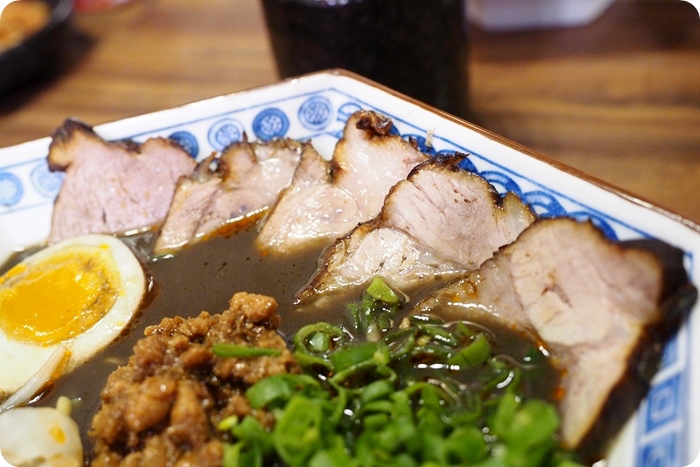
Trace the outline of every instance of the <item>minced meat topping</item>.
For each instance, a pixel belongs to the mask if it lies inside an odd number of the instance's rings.
[[[275,300],[269,297],[239,292],[231,299],[229,309],[220,314],[211,314],[205,311],[195,318],[166,318],[158,325],[147,328],[144,336],[136,345],[127,365],[119,368],[111,374],[101,394],[102,406],[94,418],[90,435],[95,442],[93,466],[129,466],[146,465],[150,467],[176,465],[221,466],[225,436],[215,426],[227,417],[253,415],[266,427],[274,422],[270,414],[251,409],[243,393],[249,386],[270,375],[299,371],[299,367],[281,337],[276,331],[280,321]],[[221,343],[278,349],[282,355],[245,358],[215,356],[211,346]]]

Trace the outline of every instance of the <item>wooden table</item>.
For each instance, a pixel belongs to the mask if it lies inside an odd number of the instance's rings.
[[[678,0],[619,0],[595,23],[581,28],[498,34],[471,29],[470,85],[472,121],[700,223],[700,197],[695,193],[700,179],[700,17],[691,4]],[[258,0],[137,0],[105,12],[75,15],[74,60],[54,79],[0,98],[0,146],[6,146],[48,135],[68,116],[98,124],[275,82],[277,78]]]

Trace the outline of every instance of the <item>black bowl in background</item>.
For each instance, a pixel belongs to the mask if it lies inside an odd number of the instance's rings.
[[[54,74],[61,64],[65,57],[65,48],[71,33],[71,22],[73,11],[73,0],[45,0],[51,8],[51,14],[48,22],[45,26],[16,45],[0,53],[0,95],[5,94],[18,86],[43,80]]]

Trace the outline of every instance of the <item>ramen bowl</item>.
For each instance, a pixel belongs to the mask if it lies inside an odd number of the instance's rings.
[[[686,268],[693,282],[699,276],[700,234],[697,225],[683,218],[545,157],[516,143],[343,70],[329,70],[287,80],[277,84],[213,98],[176,108],[96,126],[95,131],[107,140],[133,139],[140,142],[156,135],[175,140],[195,158],[200,160],[243,138],[269,140],[280,136],[311,141],[323,156],[330,156],[349,116],[358,109],[371,109],[390,117],[401,136],[414,138],[421,148],[431,154],[460,152],[469,154],[467,167],[484,177],[500,192],[514,192],[539,215],[544,217],[563,216],[590,220],[611,239],[656,238],[681,248],[685,253]],[[609,456],[609,466],[686,465],[695,459],[700,445],[700,398],[692,396],[700,393],[700,348],[694,337],[700,332],[698,313],[696,309],[688,321],[666,348],[661,367],[646,398],[620,434]],[[0,255],[6,260],[13,252],[43,243],[49,234],[53,202],[62,184],[62,174],[49,171],[46,156],[50,141],[49,137],[0,150]]]

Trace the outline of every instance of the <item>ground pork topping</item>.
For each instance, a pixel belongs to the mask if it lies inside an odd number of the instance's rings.
[[[279,373],[298,372],[299,367],[276,330],[280,321],[275,300],[269,297],[239,292],[231,298],[229,309],[220,314],[211,314],[205,311],[195,318],[166,318],[158,325],[147,328],[144,336],[136,345],[127,365],[119,368],[111,374],[101,394],[102,406],[94,418],[90,433],[95,445],[93,466],[180,465],[214,466],[221,465],[225,435],[215,427],[227,417],[253,415],[266,427],[274,421],[269,413],[252,410],[243,393],[248,387],[263,378]],[[219,357],[212,352],[212,345],[222,343],[280,350],[282,355],[251,357]]]

